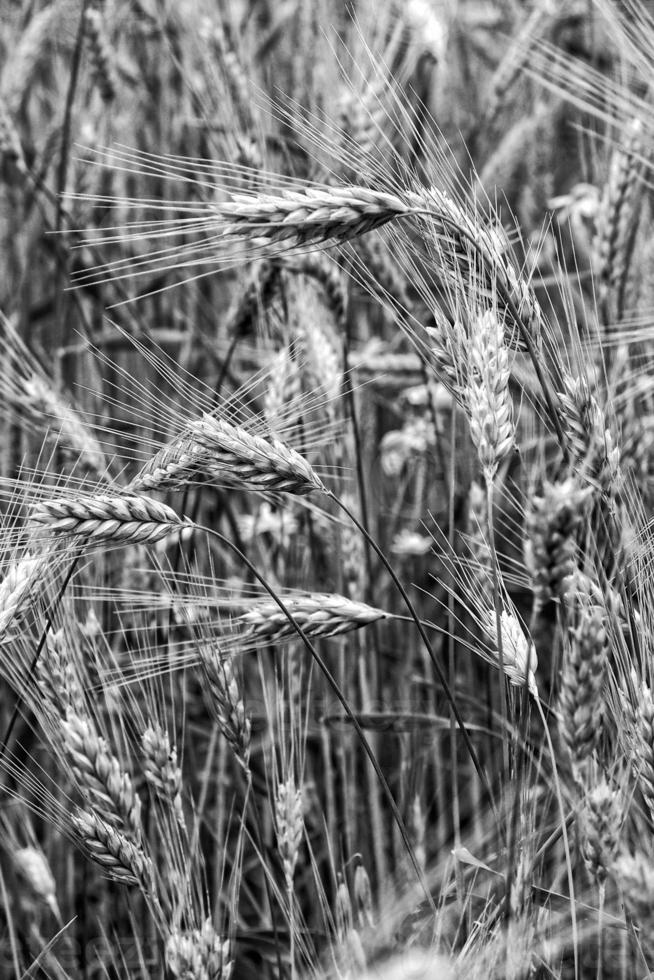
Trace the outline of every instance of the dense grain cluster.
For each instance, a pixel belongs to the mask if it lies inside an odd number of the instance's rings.
[[[37,0],[3,5],[0,20],[0,731],[2,976],[200,980],[289,980],[617,978],[654,975],[654,635],[652,434],[654,425],[652,106],[654,19],[645,0],[363,0],[186,2]]]

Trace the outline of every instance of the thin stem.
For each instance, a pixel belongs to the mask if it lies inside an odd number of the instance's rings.
[[[502,629],[502,607],[500,595],[498,562],[495,541],[494,502],[494,482],[487,474],[485,478],[487,495],[487,515],[489,544],[491,560],[493,585],[493,600],[497,638],[498,659],[500,678],[500,710],[503,724],[506,728],[508,722],[508,714]],[[510,776],[510,763],[509,748],[505,740],[503,743],[503,762],[505,773]]]
[[[574,886],[570,848],[567,827],[568,818],[565,812],[562,793],[554,749],[540,698],[535,698],[536,703],[543,726],[544,732],[552,762],[552,771],[561,821],[561,831],[566,859],[569,892],[575,978],[579,977],[578,948],[578,934]]]
[[[52,628],[53,620],[81,557],[81,550],[78,550],[67,572],[59,592],[52,608],[48,615],[25,681],[25,689],[27,689],[37,667],[49,633]],[[17,691],[17,698],[12,715],[8,724],[0,750],[0,765],[4,762],[10,739],[18,719],[23,701],[23,695]]]
[[[602,980],[603,976],[603,916],[605,900],[605,882],[599,883],[598,908],[598,938],[597,961],[597,980]]]
[[[348,702],[326,664],[313,645],[302,628],[279,596],[251,562],[235,544],[219,532],[213,529],[201,526],[198,528],[214,537],[229,548],[245,565],[270,596],[295,630],[344,709],[376,774],[393,815],[409,857],[433,914],[436,915],[436,907],[423,873],[418,863],[400,812],[386,779],[358,720],[350,707]]]
[[[424,627],[407,593],[388,560],[375,541],[366,531],[347,507],[335,494],[328,492],[335,503],[340,507],[370,544],[390,576],[395,586],[399,592],[420,635],[447,699],[451,707],[478,775],[487,793],[494,816],[501,834],[503,834],[503,827],[498,814],[489,782],[482,768],[466,727],[443,669],[435,656]]]
[[[287,895],[289,906],[289,923],[290,939],[289,954],[291,966],[291,980],[295,980],[296,976],[295,947],[295,907],[293,882],[292,877],[287,882]]]
[[[504,731],[508,729],[508,713],[503,644],[498,562],[495,541],[494,504],[493,494],[494,484],[492,476],[485,472],[487,499],[487,521],[493,585],[493,599],[499,670],[500,714]],[[505,913],[508,918],[511,913],[511,892],[513,877],[514,853],[514,836],[509,825],[508,853],[507,858]],[[501,740],[503,769],[506,779],[510,779],[510,759],[509,744],[506,737]],[[505,779],[500,779],[502,794],[506,788]],[[529,663],[529,657],[527,657],[527,670]]]

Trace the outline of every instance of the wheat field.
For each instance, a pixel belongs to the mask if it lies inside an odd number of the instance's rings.
[[[228,980],[555,980],[654,977],[654,284],[654,106],[654,9],[642,0],[0,0],[0,978]]]

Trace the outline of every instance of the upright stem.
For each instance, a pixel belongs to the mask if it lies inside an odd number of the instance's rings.
[[[598,938],[597,961],[597,980],[602,980],[603,976],[603,938],[602,923],[605,898],[605,882],[599,883],[598,908]]]
[[[443,669],[435,656],[424,627],[407,593],[388,560],[375,541],[365,530],[353,514],[334,494],[329,493],[333,500],[346,514],[369,543],[379,558],[401,596],[413,621],[417,628],[456,720],[477,773],[487,793],[491,807],[501,835],[504,836],[504,829],[495,805],[491,788],[486,775],[482,768],[466,727]]]
[[[485,473],[487,496],[487,520],[493,584],[493,598],[499,669],[500,712],[503,732],[508,732],[508,714],[506,690],[506,679],[504,671],[504,658],[501,615],[502,611],[499,584],[499,573],[495,539],[493,488],[494,484],[491,474]],[[509,831],[506,878],[505,911],[507,918],[511,913],[511,895],[514,859],[514,839],[509,825]],[[501,793],[503,798],[506,787],[506,780],[511,780],[509,744],[506,735],[501,738],[503,770],[504,775],[500,780]]]
[[[56,599],[46,619],[34,656],[30,665],[25,683],[26,687],[31,680],[37,667],[56,613],[79,562],[81,555],[81,548],[72,560]],[[10,739],[17,721],[23,702],[22,694],[17,691],[17,700],[5,733],[3,742],[0,748],[0,764],[4,761],[7,752]]]
[[[295,908],[293,882],[292,877],[288,877],[286,882],[287,886],[287,894],[289,906],[289,923],[290,939],[289,952],[291,967],[291,980],[295,980],[296,976],[295,949]]]
[[[578,932],[576,916],[576,904],[570,847],[567,829],[568,818],[565,812],[563,798],[553,744],[541,702],[539,698],[534,698],[540,716],[552,764],[552,772],[561,821],[561,832],[566,860],[570,905],[571,927],[573,945],[574,971],[575,978],[579,977],[578,946]]]
[[[498,658],[500,677],[500,708],[503,727],[507,731],[508,719],[508,713],[506,691],[506,680],[504,670],[504,658],[501,615],[502,607],[500,595],[498,562],[495,541],[494,507],[493,480],[487,474],[485,478],[487,494],[487,513],[489,544],[491,556],[493,587],[493,598],[497,639]],[[503,763],[505,774],[510,775],[510,765],[509,746],[504,738],[502,742],[503,752]]]
[[[386,779],[359,722],[335,679],[326,664],[313,645],[300,625],[279,596],[251,562],[235,544],[219,532],[213,529],[200,526],[203,532],[214,537],[231,550],[245,565],[277,605],[297,633],[344,709],[376,774],[388,803],[414,869],[423,889],[432,913],[436,915],[436,907],[423,872],[417,860],[402,817]]]

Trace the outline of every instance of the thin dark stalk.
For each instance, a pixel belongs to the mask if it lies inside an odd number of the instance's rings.
[[[54,227],[57,233],[61,232],[63,217],[63,196],[65,192],[68,172],[73,105],[79,74],[85,30],[85,16],[88,0],[81,0],[80,17],[71,64],[70,76],[67,91],[62,127],[61,146],[57,172],[57,186]],[[64,281],[67,276],[67,263],[62,260],[57,269],[58,285],[56,300],[57,308],[57,333],[55,339],[54,348],[65,347],[64,336]]]
[[[284,614],[302,641],[345,711],[375,772],[384,793],[414,869],[424,891],[432,913],[436,916],[436,907],[423,873],[418,863],[400,812],[386,779],[359,722],[342,691],[326,664],[313,645],[300,625],[274,590],[251,562],[235,544],[219,532],[202,526],[204,532],[215,537],[232,550],[236,557],[240,559],[263,587]]]
[[[493,480],[486,478],[488,535],[491,560],[493,584],[493,599],[497,639],[498,660],[500,677],[500,707],[502,722],[505,728],[508,724],[508,712],[506,691],[505,670],[502,630],[501,612],[502,612],[500,595],[498,561],[495,543]],[[508,745],[503,741],[503,764],[506,775],[510,776],[510,761]]]
[[[33,676],[39,661],[49,633],[52,628],[53,620],[81,557],[81,550],[78,550],[65,577],[52,609],[48,615],[25,681],[26,689]],[[23,695],[17,691],[17,698],[12,715],[8,724],[0,750],[0,766],[4,763],[10,739],[18,719],[23,702]]]
[[[420,635],[446,697],[451,707],[476,771],[487,793],[492,810],[499,829],[503,836],[502,825],[495,804],[491,788],[485,773],[482,768],[468,732],[443,669],[436,657],[427,635],[423,624],[419,618],[407,593],[388,560],[374,540],[365,530],[357,519],[346,506],[335,495],[330,494],[335,503],[344,511],[357,528],[366,538],[389,574],[395,586],[399,592]]]

